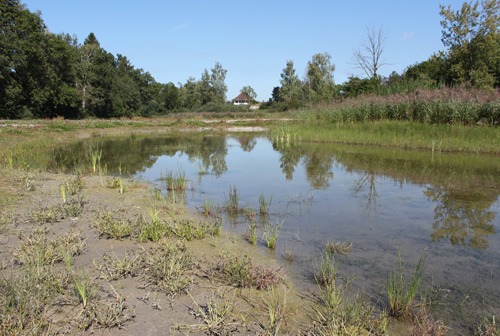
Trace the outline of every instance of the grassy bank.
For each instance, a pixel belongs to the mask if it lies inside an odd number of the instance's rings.
[[[500,153],[500,128],[493,126],[463,126],[435,125],[406,121],[385,121],[351,123],[337,122],[331,123],[316,121],[312,122],[288,124],[272,130],[273,135],[278,136],[291,137],[303,141],[388,146],[412,149],[425,149],[435,151],[457,151],[481,153]]]

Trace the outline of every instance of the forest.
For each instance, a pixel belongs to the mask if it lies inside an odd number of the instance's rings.
[[[18,0],[0,0],[0,119],[30,119],[62,117],[68,119],[96,118],[145,117],[165,115],[172,112],[235,112],[248,110],[247,106],[234,106],[227,101],[225,80],[227,72],[219,62],[202,73],[199,80],[190,76],[185,83],[157,83],[151,73],[134,67],[126,56],[107,52],[92,32],[80,43],[76,37],[66,34],[52,34],[38,13],[32,13]],[[271,112],[293,110],[321,103],[343,102],[345,98],[410,94],[419,89],[434,90],[456,87],[493,92],[500,86],[500,0],[487,0],[467,3],[457,10],[441,5],[443,51],[433,54],[426,61],[408,66],[401,74],[394,72],[388,77],[379,76],[378,70],[384,64],[381,58],[385,41],[384,31],[367,28],[367,37],[359,50],[354,52],[356,63],[366,74],[365,78],[351,77],[344,83],[335,85],[334,76],[335,67],[331,55],[326,52],[313,55],[307,66],[304,78],[299,78],[292,60],[288,60],[281,74],[280,85],[274,88],[270,100],[262,104],[260,108]],[[251,100],[255,100],[255,91],[248,85],[241,90]]]

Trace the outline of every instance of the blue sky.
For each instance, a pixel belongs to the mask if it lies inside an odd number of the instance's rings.
[[[189,76],[199,79],[205,68],[210,70],[217,61],[228,71],[226,79],[228,101],[235,97],[243,86],[250,85],[255,89],[259,102],[270,98],[273,87],[279,86],[280,75],[288,60],[292,60],[300,77],[304,77],[307,64],[314,54],[329,52],[336,67],[334,75],[335,83],[342,83],[351,75],[364,75],[351,64],[353,48],[357,48],[366,34],[366,26],[382,27],[388,33],[383,58],[389,64],[381,68],[379,74],[387,76],[393,71],[400,73],[409,65],[426,60],[432,53],[442,50],[439,2],[431,0],[409,1],[362,0],[358,1],[310,1],[278,0],[232,1],[148,0],[144,1],[118,0],[25,0],[26,7],[33,12],[40,10],[44,21],[51,32],[76,35],[80,43],[93,31],[102,47],[109,52],[126,56],[136,68],[141,68],[151,73],[158,82],[185,83]],[[446,1],[444,5],[451,5],[453,9],[459,9],[464,1]]]

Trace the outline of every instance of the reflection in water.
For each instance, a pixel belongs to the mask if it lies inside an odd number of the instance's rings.
[[[443,239],[449,239],[452,245],[460,245],[464,247],[469,246],[481,249],[486,249],[489,245],[487,237],[491,235],[495,235],[496,231],[492,223],[496,216],[496,213],[488,210],[491,206],[493,202],[481,202],[481,195],[465,195],[454,190],[448,190],[444,187],[429,186],[423,194],[437,204],[434,211],[435,215],[434,217],[433,232],[431,236],[432,241],[439,241]],[[470,202],[472,197],[475,202]]]
[[[348,146],[294,142],[273,142],[273,150],[279,153],[279,165],[287,181],[292,181],[298,168],[303,166],[306,179],[311,190],[328,190],[334,177],[333,167],[337,167],[357,177],[351,186],[352,196],[359,199],[366,215],[376,215],[382,197],[377,189],[378,179],[388,178],[401,185],[409,183],[426,187],[425,196],[435,204],[433,231],[430,236],[432,243],[448,239],[452,245],[466,246],[484,249],[489,246],[488,237],[497,234],[493,223],[497,214],[489,209],[498,198],[500,187],[497,176],[499,171],[496,157],[461,155],[445,155],[435,156],[425,152],[411,151],[402,151],[372,147]],[[135,136],[119,139],[104,139],[84,141],[69,145],[55,151],[54,161],[60,166],[65,166],[68,171],[90,164],[89,145],[98,143],[103,152],[102,164],[107,166],[109,172],[117,175],[119,168],[129,174],[137,174],[154,165],[159,157],[164,156],[187,155],[189,161],[198,165],[200,170],[210,172],[217,178],[222,177],[228,170],[226,159],[228,152],[227,138],[222,136],[198,135],[188,135],[139,138]],[[256,147],[258,138],[248,135],[234,137],[244,152],[251,153]]]
[[[376,190],[376,185],[375,174],[368,172],[364,172],[360,177],[353,189],[353,196],[361,199],[365,204],[364,209],[366,214],[371,215],[373,210],[373,214],[376,214],[377,210],[377,204],[379,196]]]
[[[292,174],[302,159],[304,163],[307,179],[312,189],[327,189],[333,177],[332,167],[336,162],[350,172],[355,172],[359,177],[352,187],[352,195],[361,200],[366,215],[376,215],[380,197],[377,191],[377,177],[386,177],[401,185],[409,182],[419,185],[430,184],[424,194],[436,204],[433,231],[430,236],[432,243],[447,238],[452,245],[468,246],[483,249],[489,246],[487,237],[497,233],[493,224],[496,213],[488,210],[498,197],[500,188],[498,184],[496,158],[463,155],[457,156],[443,156],[439,160],[431,153],[412,151],[397,151],[380,148],[371,148],[303,143],[287,143],[273,142],[273,148],[279,152],[282,171],[286,174],[286,179],[292,179]],[[488,190],[480,195],[476,192],[465,199],[462,194],[456,192],[455,185],[460,185],[467,196],[472,190]],[[478,163],[480,159],[485,164]]]

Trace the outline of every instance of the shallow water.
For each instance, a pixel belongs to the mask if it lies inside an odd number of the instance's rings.
[[[446,321],[454,333],[471,332],[485,315],[500,315],[500,291],[497,284],[500,274],[500,240],[497,233],[500,227],[500,158],[493,156],[438,153],[358,146],[274,142],[264,136],[236,136],[183,135],[175,137],[101,139],[98,144],[103,151],[102,164],[106,164],[110,173],[124,172],[158,184],[167,171],[185,171],[191,187],[185,194],[187,207],[201,207],[206,199],[224,205],[230,186],[238,188],[240,207],[258,208],[259,195],[272,196],[270,221],[285,220],[275,251],[269,251],[282,261],[285,250],[294,254],[294,262],[284,266],[290,276],[300,288],[315,288],[311,273],[327,242],[345,240],[353,243],[352,253],[338,256],[338,271],[342,278],[354,277],[354,287],[376,301],[382,295],[390,271],[396,267],[398,248],[409,277],[420,257],[425,257],[426,288],[441,286],[437,296],[444,304],[435,308],[436,316]],[[57,152],[56,159],[70,169],[88,161],[88,142],[80,142]],[[225,218],[225,229],[245,233],[249,221],[246,216]],[[262,242],[256,248],[267,249]],[[208,174],[199,174],[200,169]]]

